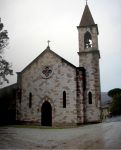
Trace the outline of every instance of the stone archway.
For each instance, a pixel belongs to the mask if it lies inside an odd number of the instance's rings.
[[[47,101],[46,101],[42,104],[41,111],[41,125],[44,126],[52,126],[52,109],[51,104]]]

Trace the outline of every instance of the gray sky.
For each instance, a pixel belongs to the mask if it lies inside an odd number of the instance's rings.
[[[85,5],[85,0],[0,0],[0,15],[2,23],[4,23],[4,29],[7,29],[10,38],[10,42],[8,47],[5,51],[4,56],[8,61],[12,63],[14,72],[14,76],[10,77],[10,84],[15,83],[16,81],[16,72],[19,72],[44,50],[47,46],[47,40],[51,40],[50,46],[52,50],[72,63],[77,66],[79,60],[77,52],[78,52],[78,35],[77,26],[79,25],[81,18]],[[99,48],[101,55],[100,63],[101,83],[101,87],[102,91],[107,91],[113,88],[121,88],[121,33],[121,0],[88,0],[88,4],[95,22],[98,24],[99,32]]]

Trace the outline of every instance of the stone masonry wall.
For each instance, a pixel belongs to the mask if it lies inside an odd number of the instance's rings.
[[[79,32],[79,61],[80,67],[84,67],[86,70],[86,84],[85,99],[85,108],[86,122],[99,122],[100,120],[100,76],[99,63],[99,59],[100,55],[98,49],[98,40],[97,33],[98,35],[95,25],[93,28],[92,26],[88,28],[86,27],[82,28],[78,28]],[[86,48],[84,46],[84,35],[87,31],[91,33],[92,39],[92,47]],[[89,101],[88,94],[90,91],[92,94],[92,104],[89,104]]]
[[[77,124],[77,112],[76,105],[77,107],[76,98],[76,68],[67,63],[60,58],[53,54],[48,50],[47,49],[46,53],[42,56],[35,62],[30,65],[26,70],[22,72],[21,78],[22,97],[21,104],[18,103],[19,114],[18,119],[22,121],[28,121],[39,122],[41,125],[41,110],[42,104],[46,101],[50,102],[50,103],[52,107],[52,125],[65,124]],[[53,71],[51,76],[47,79],[42,77],[42,70],[45,66],[49,66],[51,67]],[[66,91],[67,99],[67,103],[66,108],[63,108],[63,91]],[[30,91],[32,94],[32,106],[33,107],[29,108],[29,95]]]

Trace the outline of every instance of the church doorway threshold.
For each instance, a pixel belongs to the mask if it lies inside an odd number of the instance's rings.
[[[45,101],[42,106],[41,111],[41,125],[44,126],[52,126],[52,109],[51,104],[47,101]]]

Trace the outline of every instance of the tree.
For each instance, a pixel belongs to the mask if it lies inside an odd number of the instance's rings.
[[[113,98],[111,99],[113,99],[110,107],[110,111],[112,114],[113,115],[121,115],[121,89],[117,88],[110,90],[108,93],[109,96]]]
[[[3,81],[7,81],[5,82],[9,83],[9,80],[7,79],[7,75],[13,75],[13,70],[9,68],[11,68],[11,66],[9,62],[7,62],[4,58],[3,60],[2,54],[4,49],[8,44],[9,39],[7,30],[3,30],[4,25],[3,24],[2,22],[1,24],[1,18],[0,20],[0,85],[3,84]]]
[[[2,50],[8,45],[8,41],[9,39],[7,30],[3,30],[4,25],[3,24],[2,22],[1,24],[1,18],[0,20],[0,53],[2,53]]]
[[[108,95],[113,98],[115,96],[121,93],[121,89],[120,88],[116,88],[111,90],[108,92]]]
[[[114,115],[121,115],[121,94],[119,95],[114,96],[110,109],[110,110],[113,116]]]

